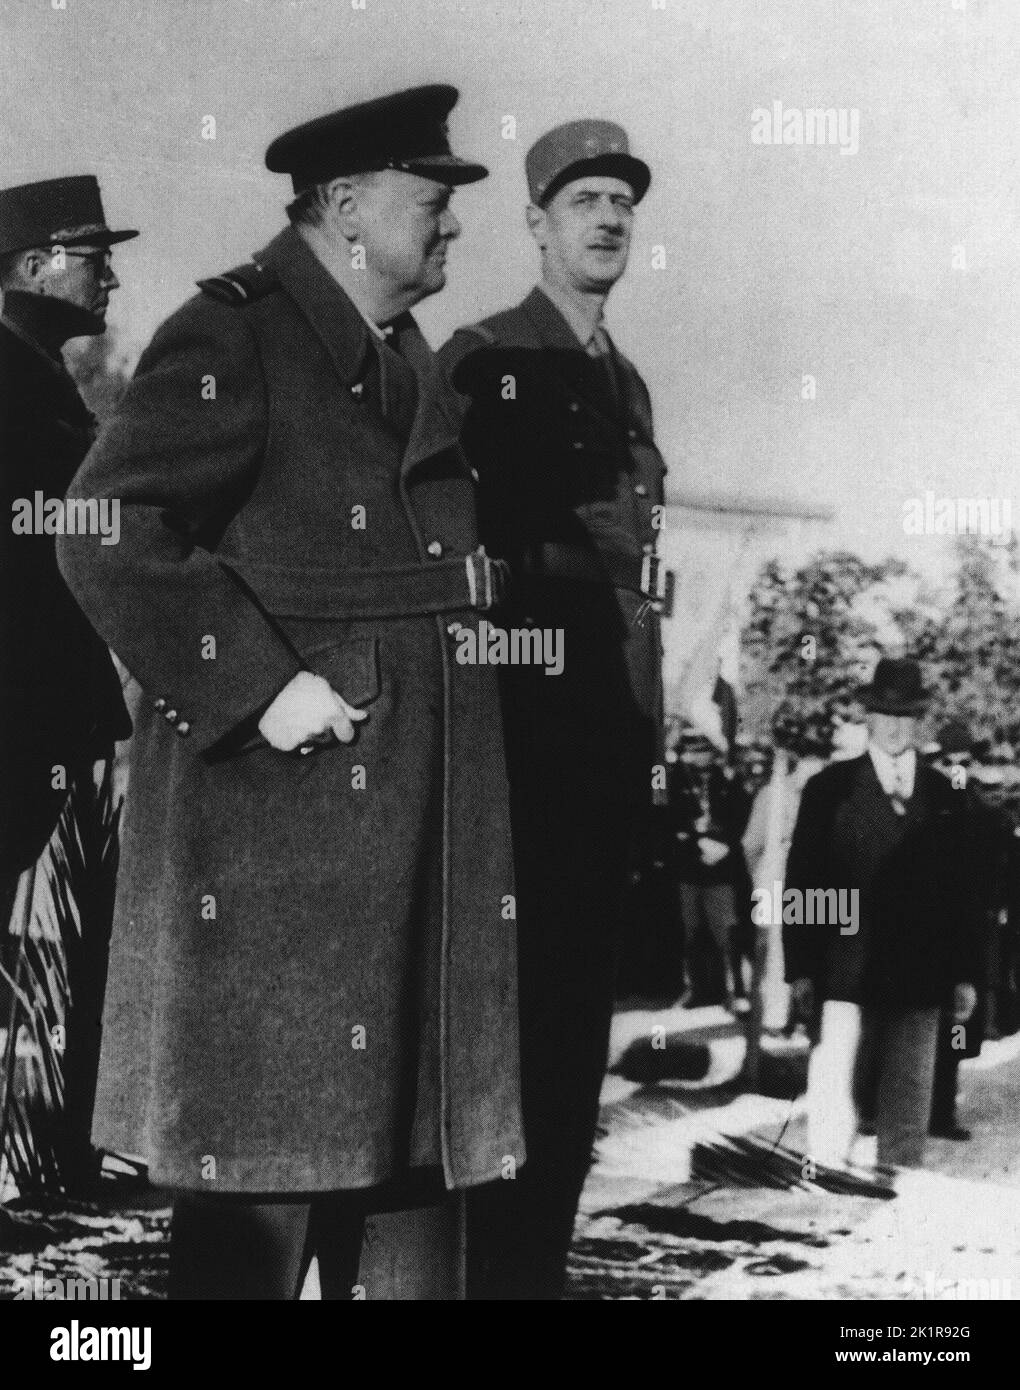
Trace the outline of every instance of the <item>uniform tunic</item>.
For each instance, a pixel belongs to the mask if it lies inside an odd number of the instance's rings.
[[[455,334],[439,356],[465,406],[462,440],[479,478],[480,525],[486,546],[510,562],[511,595],[498,620],[505,626],[562,630],[564,669],[558,676],[532,664],[502,667],[519,899],[523,1100],[529,1160],[519,1181],[497,1185],[480,1197],[468,1229],[474,1293],[492,1298],[556,1298],[561,1292],[573,1218],[592,1148],[611,1017],[622,898],[633,841],[651,804],[652,766],[661,759],[661,645],[658,618],[640,584],[642,567],[654,551],[665,466],[654,444],[649,396],[635,368],[609,344],[606,357],[591,357],[546,293],[537,288],[522,305]]]

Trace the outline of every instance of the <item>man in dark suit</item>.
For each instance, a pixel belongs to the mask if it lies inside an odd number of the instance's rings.
[[[487,173],[451,153],[444,125],[457,91],[434,85],[361,104],[298,127],[269,146],[267,167],[292,176],[291,224],[247,265],[212,279],[156,332],[118,413],[85,464],[71,492],[121,498],[121,543],[106,550],[66,536],[60,562],[75,593],[147,693],[135,733],[97,1115],[107,1145],[147,1156],[154,1181],[176,1189],[171,1236],[171,1297],[294,1299],[313,1251],[325,1297],[352,1297],[366,1213],[405,1208],[397,1281],[361,1270],[367,1298],[458,1297],[461,1190],[511,1171],[521,1160],[514,946],[506,915],[513,893],[505,768],[495,673],[453,660],[458,633],[478,625],[496,595],[500,571],[477,546],[472,475],[457,445],[456,410],[409,308],[445,285],[445,256],[460,227],[449,206],[453,189]]]
[[[1006,896],[1007,860],[1011,830],[1004,813],[983,798],[978,781],[970,775],[973,762],[972,742],[967,729],[960,720],[949,719],[938,731],[932,766],[950,781],[958,797],[966,803],[972,850],[976,891],[980,906],[981,929],[980,934],[982,968],[976,1008],[964,1031],[954,1021],[952,1000],[945,1001],[940,1023],[935,1069],[930,1128],[931,1136],[961,1142],[971,1138],[971,1131],[957,1121],[958,1070],[962,1060],[979,1056],[995,1007],[996,965],[1000,959],[1001,923]]]
[[[469,1204],[469,1265],[475,1297],[499,1299],[560,1298],[576,1207],[591,1155],[612,1010],[617,942],[628,864],[650,808],[653,765],[661,762],[661,648],[658,615],[665,579],[654,550],[662,515],[664,463],[654,443],[649,395],[637,371],[612,342],[602,321],[603,304],[626,268],[634,213],[651,180],[647,166],[629,153],[626,133],[608,121],[585,120],[558,127],[541,138],[527,154],[528,224],[543,258],[541,283],[522,304],[456,333],[439,356],[466,405],[462,440],[478,476],[482,538],[512,566],[511,598],[502,618],[510,626],[563,632],[564,669],[556,678],[533,666],[507,666],[502,672],[517,865],[522,1039],[522,1081],[528,1163],[515,1182],[498,1184]]]
[[[740,954],[734,950],[734,937],[750,894],[741,841],[750,814],[750,800],[740,780],[724,770],[719,752],[705,735],[691,728],[683,736],[677,760],[671,767],[668,780],[670,818],[673,826],[673,862],[683,931],[686,987],[682,1003],[713,1002],[721,980],[727,1008],[739,1011],[738,998],[746,1011],[746,989],[740,975]],[[707,954],[704,938],[707,934],[715,948],[715,960]]]
[[[115,541],[117,510],[85,508],[77,517],[64,515],[64,493],[95,437],[95,423],[66,367],[61,350],[68,339],[104,334],[108,300],[119,284],[111,265],[112,247],[138,234],[107,227],[96,178],[85,175],[43,181],[0,191],[0,467],[4,517],[0,532],[0,825],[0,956],[9,977],[23,986],[22,965],[36,869],[67,804],[87,875],[96,876],[98,847],[105,835],[96,798],[96,779],[131,726],[110,652],[75,602],[58,570],[55,550],[57,529],[73,522],[102,525],[105,544]],[[97,1036],[110,923],[107,903],[72,886],[83,948],[69,961],[62,1071],[66,1097],[59,1143],[60,1178],[68,1186],[88,1187],[94,1174],[88,1134],[95,1075]],[[18,1017],[4,983],[0,985],[0,1026],[17,1035]]]
[[[965,798],[915,753],[917,722],[927,703],[919,665],[911,660],[882,659],[861,697],[868,713],[869,747],[863,756],[831,765],[806,783],[788,860],[784,898],[784,952],[796,1011],[821,1027],[811,1058],[808,1084],[809,1156],[838,1163],[847,1157],[861,1113],[874,1116],[880,1165],[918,1166],[922,1163],[930,1110],[940,1007],[951,996],[955,1023],[963,1026],[973,1011],[980,972],[979,922]],[[827,889],[840,897],[839,911],[813,915],[806,905]]]

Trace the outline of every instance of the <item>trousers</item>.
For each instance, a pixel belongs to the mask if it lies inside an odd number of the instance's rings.
[[[822,1009],[820,1035],[810,1057],[807,1092],[809,1157],[835,1165],[846,1162],[858,1130],[860,1114],[873,1115],[878,1143],[877,1159],[881,1166],[917,1167],[923,1163],[932,1095],[939,1008],[904,1008],[864,1006],[841,1000],[825,1000]]]
[[[521,1088],[527,1158],[520,1171],[473,1190],[467,1196],[467,1288],[471,1301],[557,1301],[563,1297],[575,1216],[594,1148],[613,1008],[620,915],[627,870],[628,824],[597,784],[585,801],[566,778],[560,783],[550,774],[550,782],[568,793],[552,794],[516,803],[515,840],[517,883]],[[546,767],[560,767],[549,759],[536,762],[541,785]]]
[[[299,1298],[313,1256],[317,1261],[321,1296],[324,1301],[367,1299],[386,1301],[457,1301],[463,1299],[463,1194],[452,1193],[441,1204],[398,1211],[372,1212],[370,1199],[364,1194],[345,1192],[277,1200],[183,1192],[174,1197],[171,1224],[169,1299],[199,1301],[291,1301]]]
[[[711,997],[712,979],[698,979],[698,964],[695,952],[696,936],[704,926],[715,945],[727,999],[738,993],[732,953],[732,939],[738,916],[735,892],[731,883],[699,884],[680,881],[678,891],[684,938],[685,969],[688,987],[696,994]],[[710,973],[701,968],[702,976]]]

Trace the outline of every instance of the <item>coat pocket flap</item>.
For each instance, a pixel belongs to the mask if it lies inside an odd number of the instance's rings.
[[[311,671],[327,680],[333,689],[350,705],[359,706],[376,699],[380,692],[380,683],[378,653],[378,638],[366,638],[339,642],[325,643],[301,652],[301,657]]]

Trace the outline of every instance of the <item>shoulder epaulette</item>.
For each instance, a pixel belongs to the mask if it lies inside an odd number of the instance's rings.
[[[250,262],[222,274],[197,282],[202,291],[221,302],[236,306],[244,306],[256,301],[276,288],[280,282],[275,272],[255,262]]]
[[[497,341],[496,335],[482,323],[474,323],[463,327],[457,331],[472,334],[480,338],[488,345],[494,345]]]

